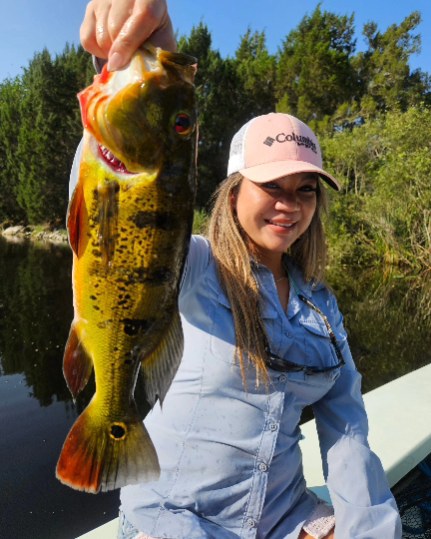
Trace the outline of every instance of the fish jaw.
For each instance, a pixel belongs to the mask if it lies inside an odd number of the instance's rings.
[[[154,47],[147,47],[138,51],[133,57],[128,67],[115,72],[108,72],[105,65],[101,74],[95,77],[93,84],[79,94],[83,125],[95,138],[102,147],[106,148],[122,163],[128,172],[139,173],[150,168],[161,169],[167,160],[167,148],[177,156],[189,154],[190,145],[195,145],[196,135],[196,108],[193,80],[195,70],[194,59],[185,55],[170,53]],[[177,59],[182,59],[180,64],[174,63]]]

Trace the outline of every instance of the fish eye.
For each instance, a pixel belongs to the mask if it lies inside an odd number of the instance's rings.
[[[189,115],[185,113],[178,113],[175,119],[175,132],[181,135],[189,135],[192,130],[192,123]]]

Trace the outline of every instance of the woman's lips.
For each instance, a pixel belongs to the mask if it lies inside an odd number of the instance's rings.
[[[296,223],[297,222],[291,221],[283,221],[271,220],[269,219],[265,221],[272,226],[280,227],[284,229],[289,229],[293,227]]]

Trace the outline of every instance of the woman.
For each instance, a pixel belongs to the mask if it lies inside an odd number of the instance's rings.
[[[326,251],[321,218],[326,204],[324,183],[337,190],[338,182],[323,169],[318,141],[309,127],[288,114],[269,114],[255,118],[242,127],[232,141],[227,178],[218,191],[211,218],[208,238],[193,236],[182,280],[180,302],[186,349],[178,372],[161,408],[157,405],[146,419],[146,426],[157,449],[162,471],[158,481],[122,488],[119,538],[223,539],[244,538],[277,539],[333,538],[342,539],[392,539],[401,537],[400,519],[378,458],[370,451],[367,440],[367,420],[360,391],[360,377],[354,365],[335,298],[322,283]],[[172,32],[165,2],[154,0],[99,0],[89,3],[83,25],[83,44],[92,52],[108,58],[112,70],[127,60],[140,41],[151,37],[156,44],[162,32],[165,44]],[[313,405],[320,440],[323,466],[333,507],[326,505],[306,488],[301,462],[299,421],[304,406]]]

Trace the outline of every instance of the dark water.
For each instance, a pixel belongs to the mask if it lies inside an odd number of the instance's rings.
[[[61,484],[55,477],[56,462],[68,430],[92,392],[91,387],[74,407],[62,373],[62,356],[72,317],[71,269],[71,256],[68,247],[7,243],[0,239],[0,525],[0,539],[72,539],[115,517],[118,512],[118,492],[92,495],[75,491]]]
[[[6,243],[0,238],[0,460],[0,539],[72,539],[115,517],[118,509],[118,492],[94,495],[77,492],[61,484],[55,477],[55,465],[67,432],[80,411],[92,395],[93,387],[88,388],[74,407],[62,374],[62,356],[72,317],[71,271],[71,255],[67,246]],[[353,275],[346,272],[331,279],[345,317],[350,336],[350,343],[359,368],[364,376],[364,389],[369,390],[430,362],[431,358],[431,334],[429,321],[422,315],[418,299],[408,291],[412,288],[391,278],[384,283],[372,272]]]

